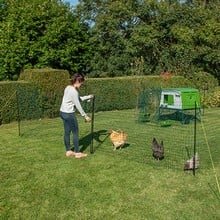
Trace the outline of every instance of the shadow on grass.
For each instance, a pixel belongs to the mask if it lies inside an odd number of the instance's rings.
[[[82,152],[86,150],[91,144],[92,139],[99,143],[96,147],[97,148],[107,139],[110,134],[107,130],[101,130],[93,132],[93,134],[91,134],[91,133],[85,136],[79,140],[79,146],[81,147],[80,150]],[[101,136],[105,136],[103,140],[103,137],[101,140]]]
[[[126,148],[130,146],[130,144],[126,143],[121,147],[119,147],[115,150],[120,150]],[[113,149],[114,147],[112,143]]]
[[[195,120],[195,115],[191,114],[184,113],[184,112],[177,111],[173,113],[160,115],[159,121],[160,120],[170,120],[179,121],[183,124],[188,124],[192,121]],[[197,117],[196,119],[199,121],[201,120]]]

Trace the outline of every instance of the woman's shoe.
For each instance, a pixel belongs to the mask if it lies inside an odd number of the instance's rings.
[[[75,158],[78,158],[87,157],[87,154],[86,154],[79,152],[80,153],[75,153]]]
[[[75,152],[74,152],[70,150],[68,151],[66,151],[66,155],[67,157],[74,156],[75,156]]]

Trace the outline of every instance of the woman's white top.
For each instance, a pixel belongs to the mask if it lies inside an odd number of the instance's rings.
[[[90,95],[86,96],[81,96],[80,98],[77,89],[73,86],[69,85],[65,88],[63,97],[62,102],[60,109],[61,112],[67,113],[71,113],[75,112],[75,109],[77,109],[81,115],[81,116],[85,117],[86,115],[86,114],[83,109],[80,103],[80,100],[82,100],[82,101],[90,99],[91,97]]]

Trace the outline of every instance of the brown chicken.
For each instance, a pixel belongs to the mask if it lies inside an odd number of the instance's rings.
[[[115,150],[118,148],[122,149],[120,148],[123,147],[126,142],[127,137],[127,133],[126,133],[123,131],[119,132],[112,130],[110,132],[110,140],[112,143],[114,147],[114,151]]]

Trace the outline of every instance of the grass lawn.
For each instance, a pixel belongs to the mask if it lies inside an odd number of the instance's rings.
[[[202,118],[202,123],[197,123],[197,148],[200,158],[200,166],[195,175],[191,172],[183,172],[184,162],[193,154],[194,133],[193,121],[187,125],[183,125],[179,122],[175,122],[169,127],[163,127],[149,122],[145,123],[137,123],[134,110],[99,112],[95,114],[94,154],[90,154],[89,136],[90,130],[90,124],[84,122],[82,118],[78,116],[80,131],[80,143],[81,149],[89,154],[87,158],[78,159],[65,157],[63,141],[63,126],[60,118],[21,122],[21,137],[18,136],[18,129],[17,122],[0,126],[0,175],[1,179],[0,186],[0,219],[118,219],[133,220],[138,219],[161,220],[178,219],[209,220],[220,219],[220,194],[218,186],[220,179],[220,108],[205,110],[205,114]],[[120,150],[114,151],[109,139],[109,133],[110,129],[127,131],[128,135],[127,145]],[[165,160],[157,161],[151,157],[151,144],[153,136],[164,141],[165,149]]]

